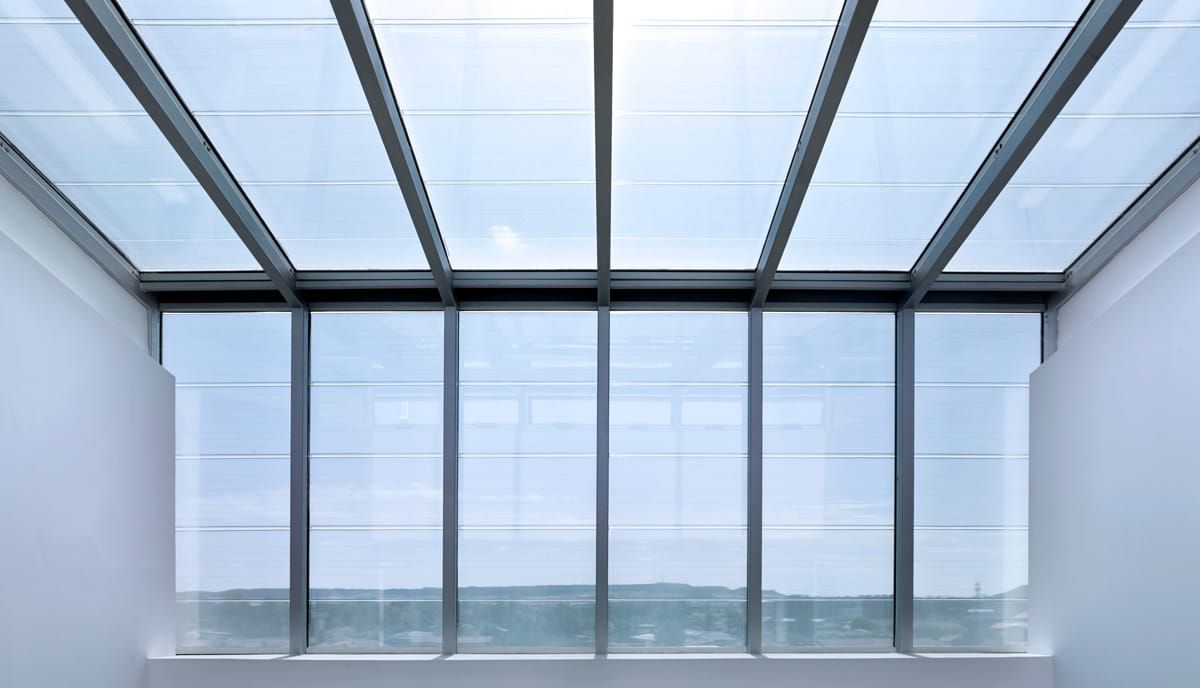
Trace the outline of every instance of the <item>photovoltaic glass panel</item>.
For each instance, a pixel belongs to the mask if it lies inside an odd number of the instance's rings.
[[[290,452],[290,313],[167,313],[162,317],[163,365],[176,379],[176,549],[175,556],[177,649],[184,652],[276,652],[288,649],[289,598]]]
[[[1200,3],[1192,1],[1150,0],[1144,1],[949,264],[949,271],[1059,272],[1064,270],[1200,136],[1200,28]]]
[[[838,0],[787,3],[764,0],[697,3],[678,0],[619,0],[615,3],[612,234],[612,265],[620,269],[743,269],[755,267],[843,3]]]
[[[1029,375],[1041,361],[1041,316],[1036,313],[918,313],[916,317],[914,531],[914,640],[916,646],[1024,650],[1028,636],[1028,551]]]
[[[744,648],[746,642],[747,406],[747,314],[743,312],[622,312],[611,314],[609,609],[609,643],[613,648]]]
[[[994,2],[880,0],[781,262],[782,270],[909,270],[1087,5],[1086,0]]]
[[[365,269],[428,269],[427,263],[341,33],[328,2],[210,2],[167,0],[124,0],[120,3],[155,57],[296,267],[308,270]]]
[[[457,269],[587,269],[596,267],[594,137],[591,3],[582,0],[493,2],[457,1],[430,3],[407,0],[368,0],[367,7],[452,266]]]
[[[893,643],[894,441],[894,316],[889,313],[778,313],[763,314],[763,586],[762,625],[764,649],[784,650],[817,647],[891,647]]]
[[[258,264],[85,31],[63,3],[17,1],[0,5],[0,131],[141,271],[220,270],[257,270]]]
[[[458,484],[459,542],[458,648],[468,651],[590,651],[594,646],[595,614],[595,528],[597,321],[596,312],[473,312],[460,314],[460,378]]]
[[[310,420],[309,511],[309,645],[314,651],[440,651],[441,644],[442,558],[442,445],[443,313],[435,312],[313,313],[311,326],[312,376]]]

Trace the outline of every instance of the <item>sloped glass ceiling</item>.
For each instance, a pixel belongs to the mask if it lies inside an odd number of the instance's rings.
[[[142,38],[297,269],[424,269],[428,267],[406,206],[330,4],[319,0],[249,2],[232,0],[123,0],[122,6]]]
[[[1064,270],[1200,136],[1200,3],[1193,0],[1145,0],[1140,6],[948,266],[949,271],[1056,272]]]
[[[1018,0],[1003,2],[964,2],[957,0],[880,0],[780,265],[785,270],[909,270],[1032,88],[1086,6],[1088,0]]]
[[[615,4],[612,229],[613,269],[749,269],[756,265],[842,6],[840,0],[789,2],[774,0],[728,0],[693,2],[686,0],[617,0]]]
[[[611,255],[617,270],[746,270],[755,268],[841,11],[843,0],[614,0]],[[456,270],[589,270],[597,267],[592,1],[586,0],[364,0],[451,265]],[[297,270],[425,270],[429,267],[328,0],[120,0],[121,8]],[[880,0],[783,256],[782,271],[909,271],[1087,6],[1087,0]],[[6,0],[0,11],[0,131],[142,271],[258,270],[257,263],[64,3],[57,0]],[[960,272],[1062,272],[1200,136],[1200,0],[1145,0],[948,266]]]
[[[108,239],[140,270],[257,270],[258,264],[87,34],[62,2],[15,0],[0,4],[0,130],[75,206],[105,232]]]
[[[592,10],[591,0],[447,0],[436,2],[413,0],[369,0],[366,4],[452,266],[457,269],[594,269],[596,265]]]

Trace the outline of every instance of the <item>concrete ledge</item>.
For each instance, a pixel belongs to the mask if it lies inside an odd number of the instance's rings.
[[[1023,654],[969,654],[908,655],[881,653],[750,656],[745,654],[629,655],[457,655],[446,657],[427,655],[178,656],[149,659],[149,688],[327,688],[331,686],[353,686],[357,688],[539,688],[586,687],[641,688],[736,688],[740,686],[809,686],[824,688],[963,688],[1052,688],[1052,657]]]

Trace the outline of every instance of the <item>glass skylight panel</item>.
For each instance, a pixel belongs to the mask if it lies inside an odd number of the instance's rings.
[[[1130,204],[1200,136],[1200,3],[1196,1],[1146,0],[1136,12],[947,267],[952,271],[1058,272],[1066,269]]]
[[[788,3],[765,0],[697,3],[678,0],[619,0],[615,4],[612,247],[612,267],[627,269],[735,269],[755,267],[843,3],[836,0]]]
[[[587,269],[596,267],[594,138],[591,1],[444,2],[431,3],[408,0],[368,0],[367,7],[451,263],[457,269]]]
[[[328,2],[209,2],[166,0],[123,0],[122,5],[140,34],[297,269],[428,269],[427,263],[341,33]]]
[[[780,265],[785,270],[909,270],[1064,40],[1087,4],[1086,0],[991,2],[880,0]]]
[[[0,6],[0,117],[0,131],[141,271],[216,270],[257,270],[258,264],[88,35],[62,3],[36,2],[7,2]]]

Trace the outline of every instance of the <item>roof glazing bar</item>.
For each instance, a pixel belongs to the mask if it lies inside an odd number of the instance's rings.
[[[194,118],[145,47],[127,18],[111,0],[66,0],[69,7],[208,195],[288,303],[296,308],[303,304],[296,287],[295,270],[239,185],[209,142]]]
[[[905,308],[916,307],[999,195],[1140,4],[1140,0],[1093,0],[1029,95],[916,262],[912,271],[911,287],[904,303]]]
[[[444,305],[448,307],[456,305],[452,282],[453,273],[407,131],[387,73],[379,47],[362,0],[330,0],[395,175],[410,213],[412,221]]]
[[[793,227],[813,175],[865,37],[877,4],[876,0],[846,0],[841,13],[787,176],[757,265],[752,306],[763,307],[773,282]]]

